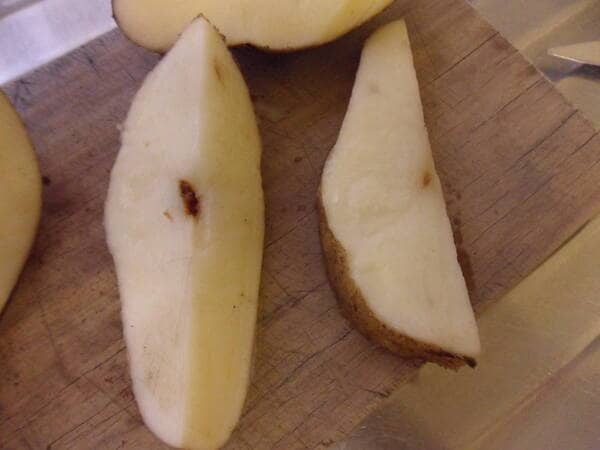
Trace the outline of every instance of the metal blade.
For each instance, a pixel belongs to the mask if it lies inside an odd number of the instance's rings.
[[[586,64],[600,66],[600,41],[593,41],[587,42],[551,48],[548,50],[548,54],[560,58],[582,64]]]
[[[116,26],[112,18],[110,0],[0,0],[0,85],[22,76],[26,73],[39,67],[61,56],[110,30]]]
[[[548,50],[572,43],[595,42],[600,41],[600,1],[593,0],[467,0],[548,79],[554,84],[556,88],[600,130],[600,69],[594,66],[557,58],[548,54]]]

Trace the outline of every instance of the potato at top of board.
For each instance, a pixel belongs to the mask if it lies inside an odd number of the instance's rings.
[[[160,52],[164,52],[170,48],[187,24],[200,15],[206,17],[225,37],[228,45],[248,44],[273,51],[287,51],[316,46],[331,41],[357,27],[381,11],[394,0],[337,0],[333,1],[315,0],[298,1],[294,0],[180,0],[173,1],[155,0],[113,0],[113,15],[123,33],[136,43],[148,49]]]
[[[41,202],[42,183],[35,152],[22,121],[6,96],[0,90],[0,312],[7,302],[30,252],[35,236],[41,212]]]
[[[135,97],[123,127],[121,148],[112,172],[105,211],[105,223],[109,247],[115,263],[122,306],[122,318],[134,393],[143,419],[152,432],[171,446],[202,450],[219,448],[226,442],[240,417],[249,383],[263,249],[264,207],[260,168],[261,144],[248,89],[236,64],[218,32],[204,19],[198,18],[189,25],[174,46],[147,77]]]
[[[406,26],[403,21],[396,21],[381,28],[370,37],[365,45],[349,106],[339,137],[325,164],[320,189],[321,238],[330,279],[344,312],[363,334],[399,355],[431,361],[454,368],[464,364],[474,365],[480,348],[477,326],[459,263],[441,186],[432,158]]]

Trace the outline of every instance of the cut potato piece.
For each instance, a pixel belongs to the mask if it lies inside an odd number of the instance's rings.
[[[122,317],[135,396],[146,424],[156,435],[172,446],[194,449],[214,449],[225,443],[237,422],[243,406],[249,379],[255,327],[264,235],[264,206],[260,170],[261,145],[255,118],[246,84],[222,38],[209,23],[199,17],[188,27],[174,47],[148,76],[134,99],[123,129],[121,149],[112,172],[105,213],[108,244],[115,262],[122,304]]]
[[[286,51],[319,45],[332,40],[342,35],[361,24],[384,9],[393,0],[302,0],[178,0],[169,2],[162,0],[113,0],[113,12],[116,20],[125,35],[138,44],[155,51],[165,51],[172,46],[181,32],[189,22],[199,15],[206,17],[225,37],[229,45],[250,44],[275,51]]]
[[[41,211],[41,200],[42,184],[35,153],[22,122],[6,96],[0,90],[0,312],[6,303],[26,261],[35,237]]]
[[[472,365],[480,349],[477,327],[460,267],[439,179],[434,167],[405,22],[396,21],[379,30],[366,42],[349,107],[338,141],[329,156],[323,172],[320,192],[321,236],[330,279],[346,314],[365,335],[398,354],[428,360],[450,367],[457,367],[465,362]]]

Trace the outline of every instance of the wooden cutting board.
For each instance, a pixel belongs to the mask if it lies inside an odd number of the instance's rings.
[[[247,47],[234,51],[253,94],[264,144],[263,173],[267,204],[267,228],[255,370],[243,418],[227,449],[292,449],[321,448],[343,438],[401,382],[413,374],[415,366],[369,344],[340,315],[326,278],[318,239],[315,198],[322,165],[337,136],[345,112],[364,39],[379,25],[401,16],[407,19],[437,168],[441,176],[465,274],[477,308],[507,292],[600,208],[600,135],[507,42],[460,0],[401,0],[369,24],[330,45],[287,55],[269,55]],[[37,149],[45,178],[43,218],[34,251],[15,292],[0,321],[0,449],[146,449],[165,448],[142,424],[131,390],[121,329],[118,293],[112,261],[105,244],[102,218],[109,173],[119,146],[119,129],[136,89],[159,57],[129,43],[118,31],[113,31],[6,88],[25,120]]]

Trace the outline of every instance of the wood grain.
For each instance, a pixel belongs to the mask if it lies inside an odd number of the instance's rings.
[[[235,51],[254,98],[264,145],[263,170],[267,204],[267,234],[255,370],[244,415],[227,449],[293,449],[322,448],[346,436],[396,385],[414,374],[414,366],[370,345],[342,319],[326,279],[318,238],[315,199],[322,163],[335,141],[345,111],[364,38],[377,26],[401,15],[407,18],[436,163],[443,183],[473,301],[477,307],[502,295],[549,255],[600,207],[600,135],[504,40],[460,0],[400,1],[371,23],[328,46],[278,57],[244,47]],[[109,173],[119,146],[118,128],[141,81],[159,57],[139,49],[115,31],[6,87],[31,132],[46,178],[43,218],[35,249],[10,303],[0,319],[0,449],[154,449],[165,448],[144,427],[131,394],[119,313],[120,308],[114,270],[104,240],[102,214]]]

